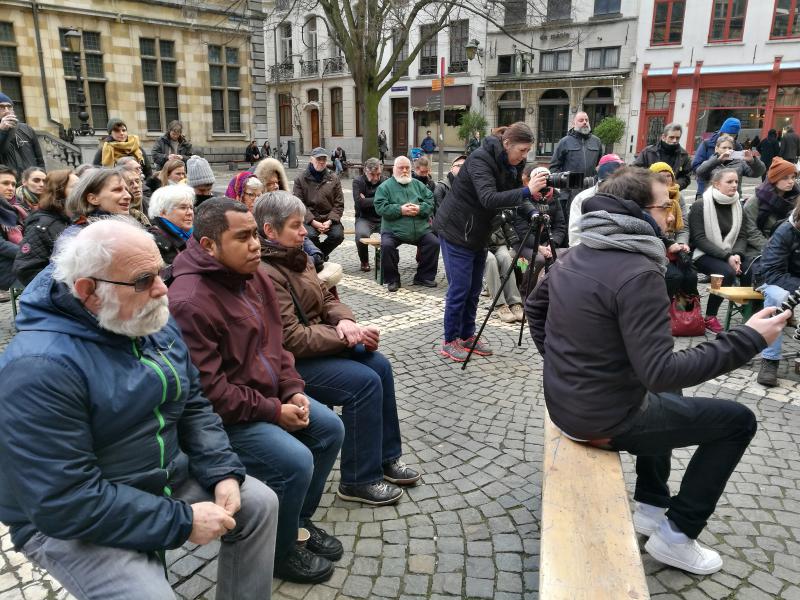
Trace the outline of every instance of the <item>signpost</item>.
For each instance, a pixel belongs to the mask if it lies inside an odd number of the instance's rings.
[[[443,146],[444,138],[443,130],[444,126],[445,94],[445,85],[447,85],[447,79],[450,79],[452,84],[453,78],[445,78],[445,59],[441,56],[440,61],[439,102],[439,137],[438,174],[438,182],[443,179],[444,150]]]

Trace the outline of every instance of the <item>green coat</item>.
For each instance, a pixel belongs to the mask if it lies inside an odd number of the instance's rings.
[[[432,193],[428,187],[420,181],[413,179],[406,185],[399,184],[395,178],[391,177],[379,186],[374,197],[374,207],[376,211],[382,218],[381,232],[391,232],[402,241],[408,243],[415,242],[427,233],[431,232],[430,219],[433,213],[434,202]],[[401,215],[401,206],[410,203],[420,205],[419,215],[413,217]]]

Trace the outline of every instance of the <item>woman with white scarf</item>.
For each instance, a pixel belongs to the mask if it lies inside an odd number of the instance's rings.
[[[743,265],[747,241],[746,232],[743,226],[743,212],[738,191],[738,172],[733,169],[722,169],[714,172],[711,181],[712,185],[704,192],[702,200],[694,203],[690,212],[689,223],[691,245],[694,249],[693,258],[697,270],[708,275],[715,274],[723,275],[723,286],[735,286],[737,276],[741,276],[746,269]],[[723,300],[721,296],[711,295],[708,301],[705,320],[706,328],[715,333],[720,333],[723,329],[717,317],[718,310]]]

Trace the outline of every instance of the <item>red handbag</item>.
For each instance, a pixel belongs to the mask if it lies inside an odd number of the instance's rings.
[[[701,309],[701,305],[699,296],[690,296],[685,298],[686,303],[685,307],[680,306],[676,297],[672,299],[669,310],[672,335],[678,337],[691,337],[704,335],[705,331],[705,324]]]

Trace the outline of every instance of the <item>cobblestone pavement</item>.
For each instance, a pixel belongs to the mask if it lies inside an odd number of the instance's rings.
[[[423,481],[393,507],[366,508],[334,498],[339,475],[334,471],[315,520],[340,537],[346,550],[330,582],[310,587],[276,581],[274,598],[315,600],[356,598],[451,599],[460,598],[537,599],[542,442],[541,360],[525,334],[522,347],[515,346],[519,329],[491,317],[485,335],[496,356],[475,359],[465,371],[438,356],[445,285],[443,269],[436,290],[407,285],[392,295],[375,283],[371,273],[360,273],[352,238],[335,251],[331,259],[343,263],[345,275],[339,289],[342,300],[353,307],[360,320],[381,326],[382,348],[394,365],[406,461],[424,471]],[[782,365],[781,386],[768,391],[755,384],[755,367],[751,365],[697,387],[696,394],[736,399],[754,410],[761,424],[757,435],[731,480],[716,512],[700,539],[722,552],[725,562],[722,572],[703,579],[664,567],[643,555],[650,590],[654,599],[800,599],[800,462],[797,451],[800,416],[799,378]],[[59,585],[12,550],[7,529],[0,525],[0,599],[68,598]],[[214,598],[217,545],[189,546],[168,553],[169,578],[181,598]],[[9,304],[0,305],[0,349],[12,336]],[[412,281],[413,247],[404,246],[402,252],[403,283]],[[688,451],[676,452],[674,482],[686,466]],[[705,338],[679,339],[679,348],[699,343]],[[800,349],[787,330],[787,353]],[[623,457],[629,486],[632,482],[631,460]],[[489,301],[483,297],[479,317],[484,315]],[[352,224],[351,201],[347,213]]]

